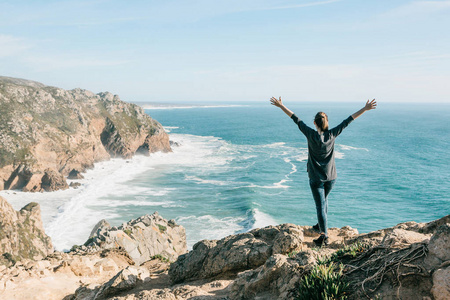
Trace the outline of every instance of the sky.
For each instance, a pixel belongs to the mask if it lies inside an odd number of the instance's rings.
[[[362,0],[161,0],[122,1],[116,0],[62,1],[42,1],[0,0],[0,75],[28,79],[67,89],[82,88],[98,93],[108,91],[129,102],[226,102],[267,101],[272,96],[281,96],[285,101],[364,101],[371,97],[386,102],[450,102],[450,1]]]

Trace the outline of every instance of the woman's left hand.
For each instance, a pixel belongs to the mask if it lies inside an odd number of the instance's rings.
[[[274,97],[273,96],[270,100],[271,104],[277,107],[282,107],[283,105],[281,98],[280,96],[279,99],[277,99]]]

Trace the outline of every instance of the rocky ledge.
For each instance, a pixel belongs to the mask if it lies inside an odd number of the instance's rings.
[[[124,300],[147,299],[322,299],[324,290],[338,296],[331,299],[450,299],[450,215],[428,223],[409,222],[365,234],[359,234],[357,230],[350,227],[334,228],[329,229],[330,243],[327,247],[317,248],[312,240],[318,236],[311,226],[284,224],[257,229],[244,233],[229,236],[219,240],[203,240],[194,245],[193,249],[186,253],[185,234],[184,229],[172,220],[167,221],[156,213],[133,220],[118,227],[111,227],[104,219],[95,226],[88,241],[82,246],[75,247],[68,253],[54,252],[41,259],[32,255],[0,267],[0,299],[30,299],[34,297],[45,299],[119,299]],[[10,215],[11,224],[15,223],[21,212]],[[35,216],[38,220],[38,206],[33,204]],[[8,234],[12,234],[14,227],[10,225]],[[30,238],[24,235],[17,240]]]
[[[0,189],[22,189],[26,191],[50,191],[68,188],[65,176],[80,178],[80,173],[91,167],[96,162],[115,157],[129,158],[136,153],[148,154],[157,151],[171,151],[168,136],[161,125],[150,117],[139,106],[121,101],[119,97],[108,92],[96,94],[82,89],[66,90],[27,80],[0,76]]]

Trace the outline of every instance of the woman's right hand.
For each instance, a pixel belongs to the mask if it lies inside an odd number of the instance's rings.
[[[368,99],[365,105],[365,110],[367,111],[372,109],[376,109],[377,103],[375,99],[371,100],[371,101],[369,100]]]

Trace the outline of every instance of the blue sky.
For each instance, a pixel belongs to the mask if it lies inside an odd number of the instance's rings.
[[[371,97],[387,102],[450,102],[450,1],[354,0],[243,0],[85,1],[0,1],[0,75],[29,79],[68,89],[79,87],[96,92],[109,91],[128,101],[172,102],[215,101],[266,101],[272,96],[281,95],[285,101],[363,101]]]

